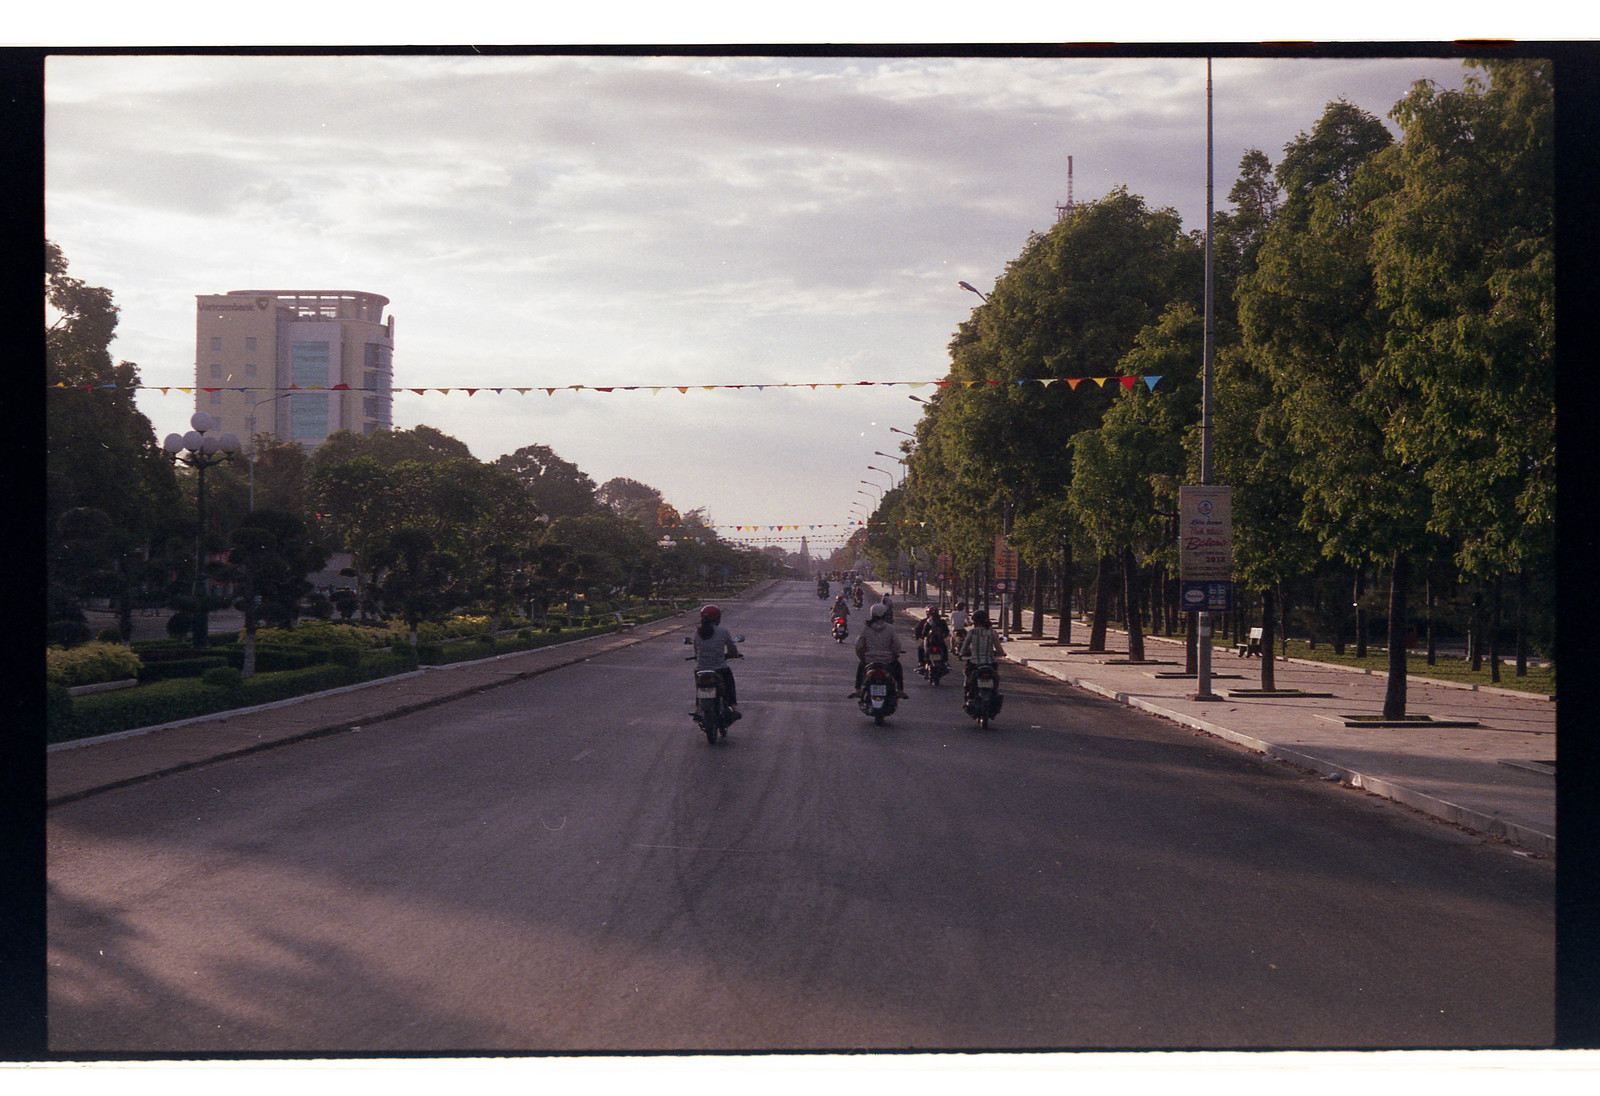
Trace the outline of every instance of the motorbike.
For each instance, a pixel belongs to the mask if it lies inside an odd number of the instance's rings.
[[[819,582],[816,589],[818,598],[825,598],[829,595],[830,589],[829,584],[825,582]]]
[[[963,701],[963,707],[967,714],[977,720],[981,729],[989,729],[992,720],[999,714],[1003,701],[999,688],[998,674],[995,665],[988,663],[977,664]]]
[[[716,670],[697,670],[695,674],[696,702],[692,717],[707,737],[708,743],[715,745],[719,739],[726,737],[727,729],[738,718],[727,705],[724,680]],[[734,637],[734,643],[742,643],[745,638],[741,635]],[[729,655],[730,660],[745,657],[741,655]],[[695,656],[691,655],[688,660],[695,661]],[[692,643],[687,637],[684,642]]]
[[[857,590],[854,595],[854,606],[859,609],[863,607],[863,591]]]
[[[867,663],[857,704],[864,714],[870,716],[876,725],[882,725],[886,717],[893,714],[897,707],[898,691],[896,681],[887,664],[880,662]]]
[[[842,644],[848,635],[848,630],[847,623],[844,617],[836,617],[833,621],[833,627],[832,632],[833,636],[837,642]]]
[[[925,645],[925,660],[917,669],[932,685],[937,686],[941,678],[949,672],[948,651],[942,637],[935,635],[929,637]]]

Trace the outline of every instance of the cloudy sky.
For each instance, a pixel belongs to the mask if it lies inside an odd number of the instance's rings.
[[[397,387],[657,386],[938,380],[948,369],[948,341],[979,300],[956,285],[962,279],[986,291],[1033,232],[1048,229],[1067,196],[1070,155],[1073,199],[1088,202],[1122,185],[1200,229],[1205,213],[1205,58],[657,57],[611,56],[52,56],[46,67],[46,221],[76,277],[112,290],[123,312],[113,355],[138,363],[146,386],[193,385],[195,295],[242,289],[352,289],[387,295],[395,319]],[[651,484],[682,510],[705,506],[718,525],[818,525],[811,543],[827,548],[876,481],[919,414],[907,387],[795,389],[396,395],[396,427],[427,424],[463,440],[480,460],[542,442],[600,482],[622,475]],[[1341,96],[1383,119],[1416,79],[1460,86],[1460,61],[1395,57],[1357,60],[1215,60],[1215,192],[1221,210],[1242,153],[1258,147],[1272,158]],[[139,396],[158,436],[185,429],[193,398],[177,392]]]

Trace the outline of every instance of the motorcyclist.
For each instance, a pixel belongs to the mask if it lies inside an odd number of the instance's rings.
[[[943,640],[948,651],[949,626],[940,613],[937,605],[929,605],[924,619],[917,624],[914,634],[918,641],[918,658],[919,668],[927,665],[928,661],[929,638],[936,636]]]
[[[890,593],[885,592],[881,598],[881,604],[884,609],[888,621],[892,624],[893,618],[893,605]]]
[[[956,605],[951,615],[950,622],[953,631],[963,631],[968,627],[969,619],[966,603],[960,600]]]
[[[722,678],[726,702],[733,720],[743,717],[738,710],[735,680],[727,659],[741,657],[730,631],[720,623],[721,612],[715,605],[706,605],[700,610],[701,621],[693,636],[697,671],[714,670]]]
[[[842,591],[835,600],[830,613],[830,623],[842,617],[848,623],[850,612],[848,603],[845,595]]]
[[[858,697],[862,688],[867,664],[872,661],[886,664],[896,684],[899,698],[907,698],[908,694],[904,691],[903,671],[899,659],[904,647],[889,620],[887,608],[881,604],[872,607],[869,613],[869,621],[858,636],[854,645],[858,660],[854,690],[848,695]]]
[[[864,591],[862,586],[858,583],[854,589],[854,603],[856,608],[861,608],[863,604]]]
[[[965,677],[966,692],[970,693],[977,666],[985,664],[995,665],[1005,654],[999,636],[991,626],[987,612],[980,609],[973,613],[972,626],[962,641],[958,656],[966,660]]]

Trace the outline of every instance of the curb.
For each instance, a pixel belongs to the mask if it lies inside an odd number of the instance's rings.
[[[218,762],[390,720],[583,662],[588,656],[575,652],[573,657],[489,681],[480,681],[463,688],[352,720],[344,720],[240,748],[222,751],[187,761],[45,799],[47,808],[73,802],[107,790],[124,787]],[[156,731],[271,709],[414,677],[521,656],[534,652],[511,652],[505,655],[450,666],[434,667],[244,709],[238,709],[86,739],[53,744],[47,752],[134,737]],[[630,647],[664,635],[680,625],[675,615],[641,627],[649,630],[595,636],[537,649],[542,650],[586,644],[624,634],[629,638],[609,649]]]

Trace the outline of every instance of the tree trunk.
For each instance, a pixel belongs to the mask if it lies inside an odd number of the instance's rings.
[[[1045,598],[1046,574],[1043,565],[1035,565],[1033,576],[1033,603],[1032,610],[1033,614],[1030,631],[1030,639],[1042,639],[1045,610]]]
[[[1071,621],[1073,597],[1073,583],[1074,573],[1072,555],[1070,544],[1064,544],[1062,548],[1060,582],[1060,613],[1058,622],[1057,639],[1058,645],[1067,645],[1071,639]]]
[[[1502,591],[1502,577],[1496,574],[1493,590],[1492,623],[1488,633],[1490,670],[1491,681],[1497,684],[1501,681],[1500,672],[1499,633],[1501,627]]]
[[[1407,606],[1406,591],[1408,575],[1408,557],[1397,548],[1393,554],[1388,611],[1388,680],[1383,709],[1383,718],[1387,720],[1402,720],[1406,714],[1407,656],[1405,641]]]
[[[1527,644],[1525,608],[1528,590],[1528,573],[1526,567],[1521,567],[1518,573],[1516,604],[1516,677],[1523,677],[1527,676],[1528,650]]]
[[[1355,606],[1356,628],[1356,658],[1365,659],[1368,653],[1367,640],[1368,619],[1364,599],[1366,583],[1366,569],[1364,565],[1357,569],[1354,582],[1353,599]]]
[[[1274,602],[1273,589],[1269,586],[1261,590],[1261,610],[1262,626],[1260,688],[1267,691],[1275,690],[1275,667],[1274,638],[1275,629],[1273,620]]]
[[[1430,573],[1425,582],[1426,620],[1426,664],[1430,666],[1436,665],[1436,642],[1433,611],[1434,599]]]
[[[1095,589],[1094,612],[1088,649],[1089,653],[1104,653],[1106,649],[1106,637],[1111,593],[1110,589],[1114,563],[1111,556],[1102,554],[1099,560]]]
[[[1476,672],[1482,668],[1482,601],[1481,584],[1475,587],[1471,604],[1468,645],[1471,669]]]
[[[1139,586],[1139,571],[1132,548],[1124,545],[1123,551],[1123,582],[1126,600],[1128,604],[1127,624],[1128,628],[1128,657],[1130,661],[1145,661],[1142,613]]]

